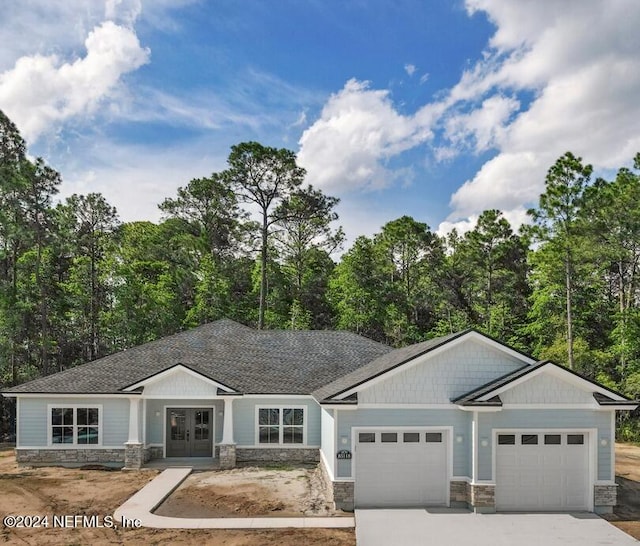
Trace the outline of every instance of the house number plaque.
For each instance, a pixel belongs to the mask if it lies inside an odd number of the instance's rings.
[[[337,459],[340,460],[347,460],[352,458],[352,456],[351,451],[347,450],[341,450],[337,452]]]

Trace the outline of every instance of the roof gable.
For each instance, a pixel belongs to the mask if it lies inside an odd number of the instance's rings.
[[[614,409],[633,409],[639,404],[623,395],[562,366],[549,361],[541,361],[532,366],[525,366],[452,400],[452,402],[465,406],[535,404],[563,405],[570,404],[587,404],[595,407],[604,406]]]
[[[228,393],[235,393],[234,389],[210,378],[198,371],[192,369],[180,363],[150,376],[121,390],[130,392],[142,388],[145,396],[160,396],[165,397],[176,396],[180,397],[201,395],[207,397],[216,395],[219,390]]]
[[[423,364],[436,358],[462,344],[471,341],[491,350],[496,351],[519,366],[535,363],[534,359],[483,334],[474,330],[465,331],[433,339],[389,352],[368,364],[314,392],[314,397],[319,400],[341,399],[374,386],[380,382],[387,381],[395,375],[404,372],[413,366]],[[487,381],[486,376],[483,381],[476,382],[477,386]],[[510,368],[501,373],[511,372],[514,368]],[[471,357],[470,364],[474,364]]]

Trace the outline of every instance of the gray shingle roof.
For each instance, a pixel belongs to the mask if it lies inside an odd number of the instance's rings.
[[[316,400],[321,401],[336,397],[342,393],[401,365],[467,333],[472,330],[467,330],[460,332],[436,338],[423,342],[387,352],[368,364],[358,368],[344,376],[319,388],[312,393]]]
[[[256,330],[228,319],[224,319],[148,343],[45,377],[3,391],[9,393],[119,393],[124,388],[180,363],[240,392],[272,394],[308,394],[392,350],[387,346],[347,331],[334,331]]]

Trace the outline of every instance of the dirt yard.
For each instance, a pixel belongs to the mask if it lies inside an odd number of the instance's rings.
[[[321,493],[317,474],[309,469],[275,470],[253,469],[238,469],[224,472],[202,473],[191,477],[155,512],[159,514],[189,517],[234,517],[263,515],[280,516],[303,515],[337,515],[329,509]],[[118,506],[157,475],[157,471],[129,472],[88,469],[64,469],[51,467],[34,469],[17,468],[12,449],[0,449],[0,518],[10,515],[58,516],[69,515],[110,516]],[[355,546],[354,530],[309,529],[255,530],[169,530],[104,528],[49,528],[11,529],[0,525],[0,543],[55,546],[85,544],[155,544],[249,546],[276,544],[284,546]],[[628,444],[616,444],[616,468],[619,504],[608,520],[634,537],[640,539],[640,447]]]
[[[241,468],[226,471],[200,472],[190,475],[181,485],[154,513],[161,515],[190,518],[271,516],[276,517],[328,516],[352,515],[332,509],[325,496],[318,468],[296,468],[283,469]]]
[[[187,545],[262,546],[273,544],[288,546],[355,546],[355,534],[353,530],[331,529],[227,530],[199,530],[96,528],[52,528],[52,516],[96,515],[102,518],[113,513],[118,506],[157,475],[157,471],[128,472],[91,469],[67,469],[48,467],[34,469],[18,468],[12,450],[0,450],[0,520],[8,515],[49,516],[49,528],[30,528],[12,529],[0,524],[0,543],[30,545],[67,545],[168,544]],[[230,493],[259,495],[249,503],[239,506],[239,496],[233,494],[225,500],[224,495],[218,495],[217,511],[222,514],[239,516],[255,515],[254,503],[262,509],[273,509],[272,515],[285,515],[292,505],[285,498],[280,505],[273,495],[273,480],[263,477],[254,490],[239,488],[235,491],[228,489]],[[306,489],[312,488],[313,472],[286,472],[281,485],[291,485],[293,490],[300,494],[302,483]],[[310,496],[304,510],[308,514],[323,514],[324,507],[314,505]],[[184,489],[190,490],[188,483],[176,492],[179,496]],[[208,510],[213,509],[209,503],[203,503]],[[194,501],[192,507],[199,506]]]
[[[640,541],[640,447],[630,444],[616,444],[616,481],[618,485],[618,505],[614,509],[614,514],[605,516],[607,520]]]

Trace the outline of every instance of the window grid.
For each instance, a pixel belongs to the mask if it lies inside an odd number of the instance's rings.
[[[99,445],[99,408],[87,406],[57,406],[50,409],[50,422],[51,444],[56,445],[64,444],[71,445]]]
[[[299,445],[304,444],[304,408],[288,407],[262,407],[258,409],[258,444],[290,444]]]

